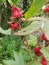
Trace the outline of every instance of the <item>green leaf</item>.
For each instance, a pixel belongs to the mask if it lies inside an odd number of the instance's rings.
[[[16,4],[22,0],[11,0],[13,1],[15,5],[18,5]]]
[[[30,34],[30,39],[28,41],[29,45],[34,46],[36,46],[37,42],[38,44],[37,37],[38,36]]]
[[[42,64],[38,61],[31,61],[26,64],[27,65],[40,65]]]
[[[5,30],[2,29],[2,27],[0,27],[0,33],[8,35],[11,35],[11,29]]]
[[[42,48],[41,51],[45,58],[49,61],[49,48]]]
[[[20,52],[18,55],[14,50],[14,56],[15,60],[4,60],[3,62],[7,65],[25,65],[24,60],[23,62],[23,58]]]
[[[18,5],[16,4],[22,0],[8,0],[8,1],[12,7],[12,5]]]
[[[28,19],[33,16],[34,16],[39,12],[41,8],[46,2],[46,0],[34,0],[30,8],[25,14],[25,18]]]
[[[13,1],[15,3],[19,0],[10,0]]]
[[[17,64],[18,65],[25,65],[24,62],[23,58],[20,52],[17,56],[17,54],[18,53],[14,52],[14,57]]]
[[[4,60],[3,62],[7,65],[17,65],[15,61],[13,60]]]
[[[0,65],[2,65],[1,62]]]
[[[2,0],[4,4],[5,2],[6,4],[6,0]]]
[[[35,21],[33,22],[27,27],[19,31],[14,33],[13,35],[26,35],[31,33],[37,30],[41,27],[42,22]]]
[[[8,0],[8,1],[12,7],[14,4],[14,2],[12,0]]]
[[[45,24],[45,30],[44,28],[45,34],[46,36],[49,41],[49,21],[46,21]]]

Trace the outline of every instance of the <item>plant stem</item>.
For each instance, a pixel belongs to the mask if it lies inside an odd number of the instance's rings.
[[[33,60],[31,50],[30,46],[27,39],[26,40],[26,36],[24,36],[24,40],[26,41],[27,48],[28,46],[27,50],[30,54],[32,60]]]

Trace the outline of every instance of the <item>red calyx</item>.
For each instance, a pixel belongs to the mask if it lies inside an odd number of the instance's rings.
[[[47,39],[44,33],[42,35],[42,40],[45,40],[46,42]]]
[[[41,51],[40,53],[41,47],[37,47],[33,49],[35,50],[34,51],[35,55],[40,56],[42,55]]]
[[[41,64],[44,65],[48,65],[47,62],[47,61],[44,57],[41,61]]]
[[[20,9],[18,7],[14,6],[12,6],[12,15],[14,18],[18,18],[22,17],[22,13]]]
[[[19,23],[17,22],[12,22],[14,23],[9,23],[10,26],[13,31],[14,29],[14,31],[18,29],[19,27]]]
[[[45,13],[49,13],[49,6],[46,6],[44,10]]]

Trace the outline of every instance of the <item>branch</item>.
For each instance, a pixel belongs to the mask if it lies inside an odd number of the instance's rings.
[[[49,18],[41,17],[34,17],[29,19],[27,20],[29,21],[40,21],[44,22],[45,21],[49,21]],[[22,21],[28,21],[24,18],[21,18]]]

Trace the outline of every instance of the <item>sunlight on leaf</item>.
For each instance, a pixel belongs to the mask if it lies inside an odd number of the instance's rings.
[[[25,18],[27,19],[31,18],[31,17],[36,15],[40,10],[42,7],[46,2],[46,0],[37,0],[33,1],[33,2],[31,6],[27,12],[25,14]]]

